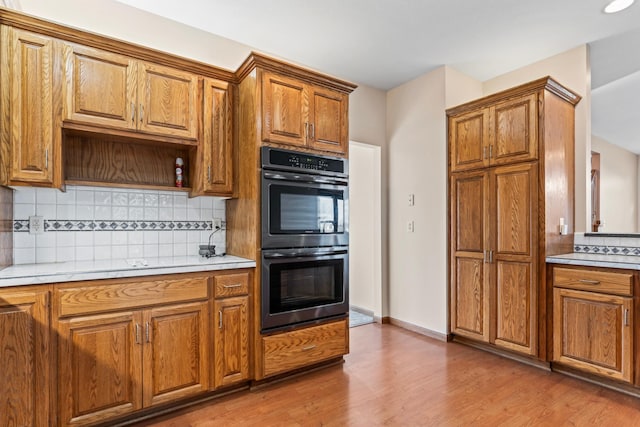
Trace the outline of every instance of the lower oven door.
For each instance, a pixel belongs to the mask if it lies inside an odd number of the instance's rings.
[[[262,250],[261,301],[261,325],[263,331],[286,327],[297,324],[316,321],[321,319],[346,315],[348,311],[348,251],[346,246],[337,248],[307,248],[280,250]]]

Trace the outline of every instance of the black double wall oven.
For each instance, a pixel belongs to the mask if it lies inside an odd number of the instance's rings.
[[[262,146],[261,157],[261,188],[262,192],[261,209],[261,251],[262,255],[261,294],[261,331],[281,329],[325,319],[345,317],[348,312],[348,161],[341,158],[322,156]]]

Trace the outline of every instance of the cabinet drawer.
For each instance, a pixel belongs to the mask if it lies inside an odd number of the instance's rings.
[[[263,337],[264,371],[264,377],[299,368],[348,353],[348,330],[346,320],[317,326],[304,329],[271,336]]]
[[[55,290],[55,300],[58,306],[58,316],[60,317],[133,308],[152,305],[203,299],[208,298],[208,279],[205,275],[200,277],[150,280],[140,281],[139,279],[110,281],[104,284],[95,284],[103,281],[89,282],[81,282],[72,287]]]
[[[215,298],[221,298],[233,296],[246,295],[248,294],[249,275],[248,271],[247,273],[230,274],[218,275],[214,277],[214,292]]]
[[[598,271],[592,270],[573,269],[561,268],[553,268],[553,286],[558,287],[612,294],[621,295],[632,295],[632,290],[633,276],[631,273]]]

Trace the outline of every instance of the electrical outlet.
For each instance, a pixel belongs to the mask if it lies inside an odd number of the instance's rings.
[[[212,220],[212,229],[213,231],[217,230],[222,229],[222,219],[220,218],[215,218],[215,216]]]
[[[40,234],[44,233],[44,220],[42,216],[29,216],[29,233],[32,234]]]
[[[407,232],[412,233],[414,232],[414,221],[408,221],[407,224]]]
[[[408,196],[408,206],[414,206],[415,202],[415,195],[412,193],[411,192]]]

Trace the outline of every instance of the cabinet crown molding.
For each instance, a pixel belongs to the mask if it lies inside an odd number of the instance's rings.
[[[312,70],[277,59],[252,51],[243,64],[240,65],[235,75],[238,82],[244,80],[255,68],[259,68],[270,71],[282,74],[333,89],[348,94],[357,88],[355,84],[326,75],[320,74]]]
[[[580,101],[582,97],[575,92],[563,86],[550,76],[547,76],[494,94],[493,94],[447,109],[446,112],[448,116],[455,116],[469,111],[512,98],[520,97],[525,94],[535,92],[541,90],[547,90],[569,103],[575,106]]]

